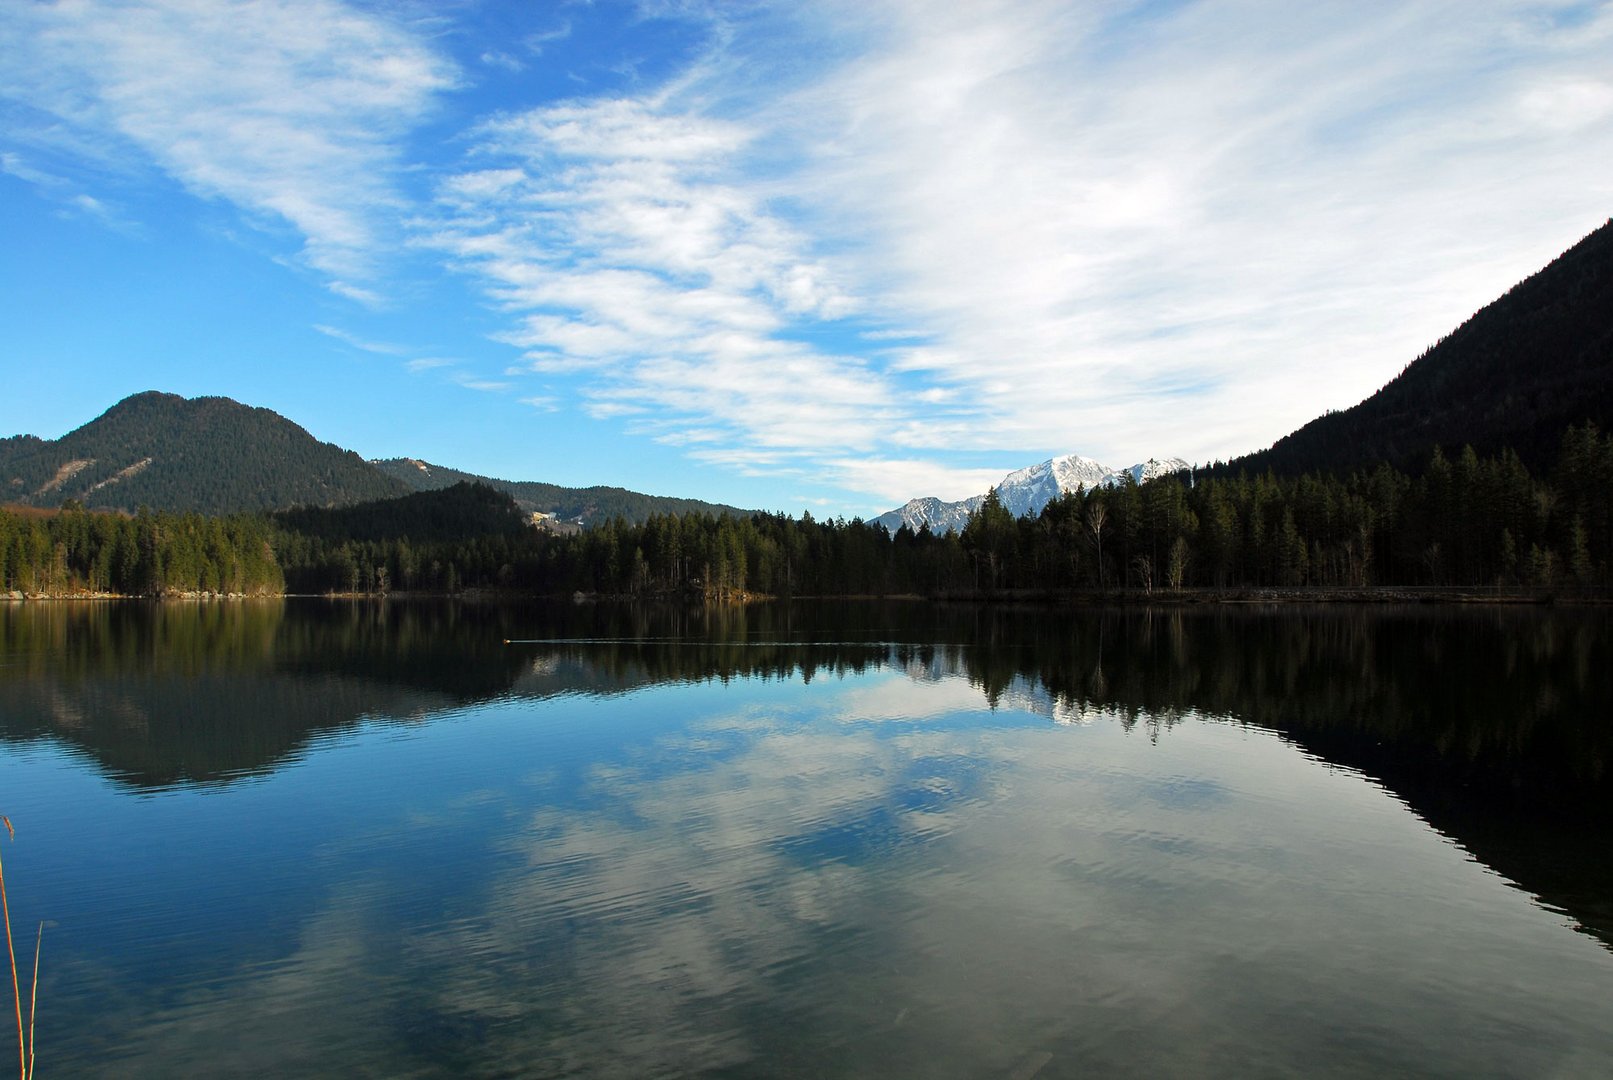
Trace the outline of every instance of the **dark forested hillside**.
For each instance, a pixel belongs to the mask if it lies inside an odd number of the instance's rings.
[[[452,591],[466,582],[462,571],[469,566],[492,567],[479,584],[497,580],[496,569],[510,560],[509,551],[530,544],[537,531],[528,525],[525,517],[508,494],[479,483],[457,483],[451,487],[341,508],[298,508],[272,515],[278,534],[275,545],[291,592],[386,591],[390,588],[423,588]]]
[[[305,505],[330,506],[402,495],[409,489],[380,473],[355,453],[315,439],[306,430],[268,409],[249,407],[223,397],[188,398],[148,391],[123,400],[96,419],[55,441],[24,436],[0,441],[0,502],[54,508],[71,499],[88,508],[133,510],[142,505],[166,511],[217,514]]]
[[[407,538],[417,541],[457,541],[491,534],[520,535],[529,527],[511,497],[484,484],[460,483],[448,488],[338,508],[301,507],[274,514],[273,519],[284,530],[324,541],[372,541]]]
[[[655,514],[683,515],[693,513],[749,515],[750,511],[691,499],[648,495],[616,487],[571,488],[542,482],[505,480],[485,477],[408,458],[376,460],[372,465],[416,491],[438,490],[459,483],[480,483],[508,493],[523,511],[548,513],[558,518],[589,526],[616,519],[638,523]]]
[[[1521,282],[1416,359],[1380,391],[1351,409],[1325,415],[1262,450],[1213,469],[1217,475],[1270,471],[1287,477],[1315,471],[1339,472],[1383,462],[1400,469],[1421,469],[1437,445],[1451,452],[1469,444],[1482,454],[1510,447],[1530,469],[1547,467],[1557,458],[1559,437],[1572,425],[1591,420],[1604,430],[1613,427],[1613,223],[1612,219],[1534,275]]]

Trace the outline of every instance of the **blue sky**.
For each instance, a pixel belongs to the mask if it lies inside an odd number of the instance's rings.
[[[793,512],[875,514],[915,496],[977,494],[1008,470],[1071,451],[1120,467],[1156,455],[1206,461],[1259,448],[1319,414],[1363,399],[1441,335],[1613,214],[1613,2],[1113,2],[798,0],[786,3],[376,3],[192,0],[2,0],[0,60],[0,432],[58,437],[131,392],[219,394],[271,408],[365,457],[412,456],[504,478],[609,485]]]

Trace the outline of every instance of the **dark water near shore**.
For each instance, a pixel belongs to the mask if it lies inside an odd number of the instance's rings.
[[[1613,612],[1524,608],[1301,609],[1093,613],[874,604],[703,610],[291,601],[210,605],[120,603],[0,605],[0,808],[19,829],[2,851],[13,921],[22,937],[47,920],[40,992],[39,1075],[62,1076],[1609,1076],[1613,1068]]]

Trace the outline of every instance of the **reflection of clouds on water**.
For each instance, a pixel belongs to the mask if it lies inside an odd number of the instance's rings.
[[[775,1075],[1002,1076],[1039,1064],[1043,1074],[1296,1072],[1342,1032],[1381,1059],[1417,1068],[1547,1074],[1575,1051],[1605,1062],[1606,1036],[1581,1028],[1567,1044],[1513,1039],[1551,1014],[1577,1015],[1606,983],[1559,925],[1527,920],[1528,899],[1485,874],[1376,787],[1305,757],[1267,732],[1220,723],[1178,724],[1168,739],[1135,738],[1186,718],[1059,704],[1021,679],[995,695],[931,668],[878,670],[857,678],[653,686],[627,696],[508,701],[418,733],[424,758],[435,740],[486,733],[486,769],[401,815],[414,826],[491,848],[449,865],[400,860],[362,871],[333,856],[329,904],[308,918],[285,958],[192,988],[151,1015],[128,1014],[127,1075],[156,1074],[163,1061],[221,1075],[248,1061],[283,1075],[335,1074],[355,1059],[387,1074],[650,1076],[713,1072]],[[585,730],[609,716],[613,742],[570,764],[545,757],[544,731]],[[1448,1031],[1461,1045],[1421,1046],[1419,1031]],[[1022,714],[1088,722],[1080,731],[1029,721]],[[465,823],[498,820],[492,840]],[[214,1068],[218,1044],[242,1047]]]
[[[487,966],[461,972],[441,997],[444,1010],[482,1022],[517,1016],[544,1019],[544,1068],[624,1075],[690,1071],[757,1062],[766,1052],[751,1028],[785,1024],[790,985],[847,943],[834,940],[853,926],[866,925],[871,886],[888,874],[859,857],[859,842],[877,844],[884,858],[901,858],[903,847],[922,844],[935,827],[934,812],[903,810],[893,792],[909,785],[933,793],[938,777],[912,775],[915,756],[930,759],[947,745],[896,744],[868,733],[816,732],[764,719],[750,709],[700,724],[706,734],[731,722],[748,735],[743,752],[670,774],[657,762],[663,752],[683,761],[683,746],[657,746],[634,763],[593,773],[585,810],[555,807],[537,810],[513,842],[524,866],[497,882],[484,924],[435,941],[439,956],[473,953],[491,958]],[[511,1060],[526,1060],[539,1033],[525,1027],[512,1033]],[[801,850],[825,831],[841,831],[839,852]],[[826,987],[813,984],[794,1005],[815,1009]],[[512,987],[530,997],[512,1003]]]
[[[1362,774],[1410,777],[1409,805],[1517,824],[1468,785],[1474,763],[1532,743],[1575,773],[1605,759],[1605,636],[1578,636],[1579,618],[1517,614],[1131,617],[1073,613],[1059,624],[967,610],[916,639],[992,642],[968,647],[910,644],[882,631],[787,647],[770,631],[671,644],[613,634],[562,646],[498,647],[511,630],[487,617],[437,618],[350,619],[256,621],[244,607],[208,622],[161,609],[152,653],[107,628],[73,666],[0,678],[0,733],[18,747],[5,776],[11,815],[31,800],[12,898],[61,921],[46,933],[40,1052],[56,1075],[835,1075],[1297,1074],[1332,1060],[1388,1073],[1608,1075],[1613,959],[1437,835]],[[113,611],[38,610],[53,643],[75,647]],[[61,737],[95,757],[49,780],[31,743]],[[1602,849],[1593,840],[1539,862],[1567,864]],[[1423,782],[1446,759],[1462,789]],[[1501,778],[1533,775],[1502,757]]]
[[[1152,735],[1200,714],[1170,709],[1144,713],[1115,704],[1054,694],[1035,676],[1016,675],[992,695],[960,671],[955,663],[934,662],[926,663],[910,662],[897,668],[905,678],[869,678],[846,691],[840,715],[841,720],[917,722],[977,711],[986,706],[997,712],[1019,712],[1043,717],[1062,727],[1086,727],[1102,721],[1115,722],[1128,729],[1140,720]]]
[[[102,1001],[97,1028],[118,1033],[118,1042],[97,1074],[111,1077],[236,1076],[351,1076],[351,1062],[367,1062],[366,1074],[402,1077],[425,1075],[434,1071],[410,1063],[396,1037],[396,982],[368,922],[375,897],[360,889],[314,915],[302,926],[296,948],[289,956],[243,969],[227,977],[190,986],[173,996],[112,995]],[[91,1075],[93,1070],[56,1049],[40,1054],[75,1075]],[[86,977],[90,989],[107,990],[105,972]]]
[[[985,703],[981,691],[960,674],[938,674],[932,670],[910,667],[899,676],[883,674],[868,677],[848,686],[836,697],[837,715],[843,721],[921,721],[961,712],[978,710]]]
[[[501,1062],[592,1074],[648,1075],[730,1067],[810,1074],[822,1046],[787,1068],[776,1059],[795,1029],[834,1032],[849,1073],[948,1075],[978,1075],[1051,1053],[1055,1074],[1085,1057],[1123,1068],[1141,1016],[1182,1036],[1168,1040],[1178,1054],[1199,1036],[1238,1027],[1259,981],[1286,967],[1270,950],[1303,942],[1313,919],[1328,917],[1339,876],[1314,863],[1323,858],[1353,865],[1337,844],[1310,855],[1294,837],[1368,815],[1388,827],[1372,844],[1402,850],[1408,872],[1441,846],[1378,793],[1343,775],[1318,782],[1311,764],[1269,735],[1210,726],[1180,740],[1152,787],[1137,785],[1136,753],[1161,755],[1160,747],[1114,737],[1073,745],[1051,729],[846,727],[844,720],[878,717],[885,688],[862,680],[820,697],[806,718],[756,705],[703,720],[592,776],[583,806],[539,808],[511,841],[520,865],[493,882],[485,919],[432,936],[429,967],[455,972],[438,1005],[459,1024],[496,1032]],[[956,680],[918,698],[913,711],[936,715],[985,704],[976,689],[959,696]],[[1307,1053],[1305,1025],[1273,1038],[1275,1059],[1294,1066]],[[1370,972],[1345,966],[1344,999],[1372,1012]],[[1240,999],[1202,999],[1225,965],[1244,966]],[[692,743],[724,750],[698,764],[686,753]],[[1298,771],[1257,794],[1269,769]]]

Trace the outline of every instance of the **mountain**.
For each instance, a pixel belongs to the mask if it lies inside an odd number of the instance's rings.
[[[248,406],[224,397],[187,398],[151,390],[122,400],[94,420],[54,441],[23,434],[0,440],[0,503],[55,508],[71,498],[90,508],[132,511],[140,507],[212,514],[307,507],[341,507],[449,488],[462,483],[483,484],[510,495],[527,515],[538,512],[587,526],[619,516],[638,522],[653,514],[749,514],[737,508],[687,499],[645,495],[617,487],[568,488],[545,483],[496,480],[408,458],[369,462],[353,452],[316,439],[300,426],[268,409]]]
[[[1010,473],[997,486],[998,495],[1004,507],[1016,517],[1037,514],[1048,502],[1077,489],[1119,485],[1129,479],[1136,483],[1189,468],[1183,459],[1153,459],[1118,470],[1109,468],[1093,460],[1076,455],[1065,455]]]
[[[72,498],[88,507],[132,511],[143,505],[156,509],[214,514],[305,505],[328,506],[400,496],[410,489],[373,468],[355,453],[316,439],[301,427],[268,409],[250,407],[224,397],[187,398],[153,391],[127,397],[94,420],[54,441],[24,435],[0,440],[0,502],[53,508]]]
[[[887,512],[873,519],[873,523],[881,526],[894,535],[904,524],[915,532],[927,525],[933,533],[962,532],[970,515],[985,501],[985,495],[977,495],[964,500],[949,502],[933,497],[912,499],[901,508]]]
[[[483,484],[509,494],[525,513],[542,513],[562,520],[588,526],[619,517],[638,524],[654,514],[686,515],[691,513],[726,514],[748,516],[752,512],[729,506],[681,498],[648,495],[616,487],[573,488],[533,481],[511,481],[481,476],[411,458],[372,460],[371,466],[415,491],[437,490],[461,483]]]
[[[1613,426],[1613,222],[1612,218],[1552,262],[1476,314],[1410,364],[1378,392],[1352,408],[1320,417],[1263,450],[1214,467],[1216,473],[1261,472],[1294,475],[1310,471],[1344,471],[1385,461],[1405,471],[1421,471],[1437,444],[1450,452],[1470,444],[1483,455],[1511,446],[1530,469],[1547,469],[1555,459],[1562,434],[1570,426],[1590,419],[1605,431]]]
[[[1179,458],[1153,459],[1121,469],[1113,469],[1087,458],[1072,454],[1058,457],[1010,473],[994,487],[1004,507],[1016,517],[1038,514],[1049,502],[1078,489],[1118,485],[1130,479],[1136,483],[1188,469],[1188,463]],[[962,530],[970,515],[986,499],[984,493],[961,501],[947,502],[934,498],[918,498],[872,520],[894,534],[904,524],[915,531],[927,524],[932,532],[942,533]]]

